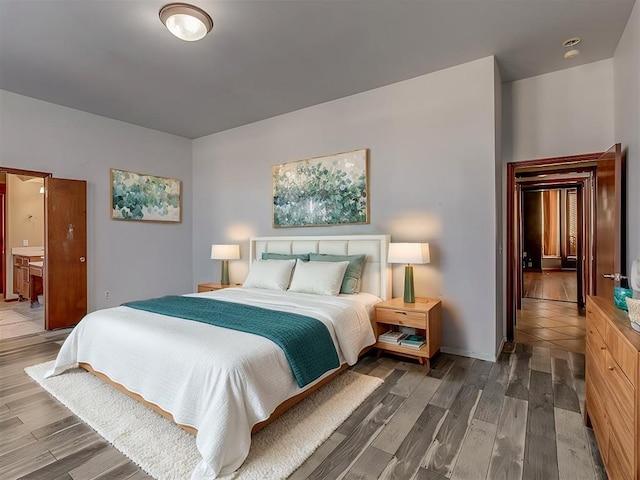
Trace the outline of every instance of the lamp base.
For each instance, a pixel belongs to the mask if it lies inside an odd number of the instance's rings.
[[[413,274],[413,268],[410,264],[405,267],[404,293],[404,303],[415,303],[415,296]]]
[[[228,260],[222,260],[221,275],[221,285],[230,285],[229,278]]]

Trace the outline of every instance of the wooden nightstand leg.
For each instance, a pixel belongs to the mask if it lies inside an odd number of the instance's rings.
[[[426,369],[425,373],[428,373],[430,370],[430,359],[428,358],[423,358],[424,361],[425,371]]]
[[[379,348],[377,348],[376,351],[376,358],[380,358],[381,354],[382,354],[382,350]]]

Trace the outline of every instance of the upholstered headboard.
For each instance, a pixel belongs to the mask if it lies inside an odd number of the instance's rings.
[[[387,262],[387,252],[390,236],[386,235],[352,235],[348,236],[302,236],[280,237],[255,237],[250,239],[250,262],[261,257],[263,252],[290,254],[295,253],[316,253],[344,255],[366,254],[366,261],[363,273],[361,291],[373,294],[387,300],[391,298],[391,271]]]

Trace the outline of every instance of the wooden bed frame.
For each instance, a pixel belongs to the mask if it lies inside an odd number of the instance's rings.
[[[171,421],[187,432],[195,436],[198,430],[194,427],[178,423],[174,418],[172,414],[166,411],[157,405],[148,401],[138,394],[130,391],[122,385],[115,382],[103,373],[97,371],[88,363],[80,362],[79,367],[91,373],[123,393],[124,393]],[[345,363],[337,370],[308,389],[282,402],[267,419],[254,425],[252,429],[253,434],[265,427],[281,415],[311,394],[329,382],[348,368],[348,364]],[[361,354],[364,353],[373,347],[367,347]]]
[[[391,299],[391,272],[387,262],[387,250],[390,239],[389,235],[354,235],[350,236],[324,236],[314,237],[308,236],[286,237],[258,237],[250,239],[250,263],[264,252],[277,253],[319,253],[349,255],[365,253],[367,257],[362,279],[362,291],[376,295],[385,300]],[[262,429],[295,405],[345,371],[349,367],[346,363],[341,365],[338,369],[306,390],[282,402],[267,419],[254,425],[252,429],[252,434]],[[148,401],[140,395],[130,391],[124,386],[115,382],[103,373],[95,370],[89,363],[80,362],[79,367],[93,374],[107,383],[171,421],[192,435],[197,435],[197,428],[178,423],[171,414],[155,404]],[[362,350],[359,356],[372,349],[373,345]]]

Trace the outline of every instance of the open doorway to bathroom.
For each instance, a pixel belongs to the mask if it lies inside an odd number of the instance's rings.
[[[43,331],[45,326],[44,290],[42,278],[31,274],[42,270],[44,259],[45,221],[44,216],[44,179],[33,175],[2,172],[0,188],[0,193],[2,202],[0,215],[2,219],[0,233],[2,248],[2,257],[0,261],[2,268],[2,301],[0,305],[0,340]]]

